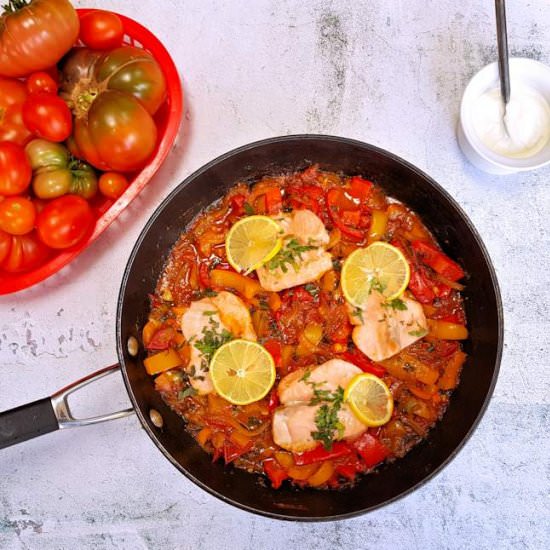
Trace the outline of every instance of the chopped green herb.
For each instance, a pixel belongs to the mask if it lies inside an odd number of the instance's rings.
[[[196,395],[198,393],[196,389],[190,386],[184,390],[178,392],[178,399],[181,400],[187,397]]]
[[[243,205],[244,210],[246,214],[246,215],[250,216],[255,214],[255,211],[251,204],[247,202],[246,201]]]
[[[370,285],[369,290],[369,294],[375,291],[381,294],[383,293],[386,288],[386,284],[385,286],[378,278],[374,277],[370,279],[369,283]]]
[[[407,306],[403,300],[399,298],[396,298],[392,300],[384,303],[383,302],[383,306],[389,308],[400,311],[404,311],[408,309]]]
[[[311,283],[308,283],[304,285],[304,289],[312,296],[315,298],[319,295],[319,291],[320,291],[319,287]]]
[[[225,328],[219,331],[219,323],[212,318],[209,319],[210,328],[206,327],[202,330],[203,337],[202,339],[195,341],[193,345],[203,354],[208,364],[216,350],[224,344],[233,339],[233,335]]]
[[[359,322],[364,323],[363,310],[357,307],[356,307],[352,313],[352,316],[356,317],[361,321]]]
[[[427,335],[428,334],[428,330],[424,328],[420,327],[419,329],[411,331],[408,332],[409,335],[415,337],[423,337]]]
[[[311,370],[307,369],[303,376],[301,377],[300,381],[301,381],[312,384],[309,381],[309,379],[311,375]]]
[[[332,260],[332,264],[333,268],[336,272],[340,272],[341,270],[342,263],[341,260],[334,258]]]
[[[298,260],[302,258],[302,254],[307,251],[315,249],[316,247],[312,245],[301,245],[296,238],[292,238],[286,242],[280,251],[270,260],[266,263],[266,267],[271,270],[279,268],[285,273],[288,271],[287,265],[291,265],[295,271],[298,271]]]
[[[335,430],[338,434],[338,438],[342,437],[345,428],[338,418],[338,413],[344,400],[344,389],[340,386],[334,391],[319,389],[318,386],[326,382],[314,382],[310,381],[311,372],[308,368],[300,380],[312,386],[314,395],[308,404],[315,405],[322,403],[315,417],[315,422],[317,430],[311,433],[314,440],[321,441],[326,450],[331,450],[335,436]]]
[[[262,298],[260,298],[259,303],[259,309],[264,310],[268,310],[270,309],[266,299]]]
[[[211,311],[204,311],[202,315],[209,316],[217,315],[218,312],[213,310]]]
[[[329,400],[330,404],[324,403],[317,412],[315,419],[317,430],[311,433],[314,440],[322,442],[325,449],[330,450],[334,441],[336,430],[338,438],[342,438],[344,431],[344,426],[338,418],[338,413],[343,402],[344,394],[343,388],[340,387],[333,393],[323,390],[314,390],[318,393],[310,403],[314,405],[318,403],[317,399]]]

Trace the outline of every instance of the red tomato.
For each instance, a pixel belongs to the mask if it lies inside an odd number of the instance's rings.
[[[41,92],[55,95],[57,93],[58,85],[54,79],[48,73],[43,71],[39,71],[31,74],[26,81],[26,87],[28,92],[32,94],[41,93]]]
[[[85,45],[93,49],[102,50],[113,49],[121,44],[124,35],[124,31],[122,23],[119,17],[114,13],[102,10],[95,10],[83,16],[80,20],[80,38]]]
[[[27,97],[27,92],[24,84],[17,80],[0,77],[0,141],[10,141],[24,146],[32,136],[24,124],[22,116],[22,107]]]
[[[0,229],[12,235],[23,235],[30,232],[33,229],[36,216],[36,211],[34,205],[30,199],[23,197],[15,196],[17,197],[9,197],[0,202]]]
[[[51,249],[48,247],[37,238],[36,232],[34,231],[25,235],[11,237],[11,246],[8,254],[0,266],[1,269],[10,272],[20,272],[27,271],[36,267],[43,263],[51,253]]]
[[[58,142],[64,141],[71,135],[72,129],[72,118],[70,110],[64,101],[59,97],[51,94],[43,93],[30,94],[23,105],[23,120],[28,129],[34,134],[49,141]]]
[[[69,50],[74,44],[78,36],[79,28],[79,21],[77,13],[69,0],[43,0],[17,1],[11,0],[1,17],[0,30],[0,74],[12,77],[18,77],[27,75],[34,71],[43,70],[56,64]]]
[[[45,244],[52,248],[59,249],[67,248],[73,246],[85,238],[94,221],[94,216],[90,207],[87,201],[81,197],[76,195],[64,195],[48,203],[38,216],[36,225],[39,237]]]
[[[4,260],[8,255],[11,249],[12,237],[11,235],[4,231],[0,230],[0,263],[4,261]]]
[[[127,178],[122,174],[115,172],[106,172],[99,177],[99,188],[102,194],[107,197],[113,199],[118,199],[129,185]]]
[[[22,146],[13,143],[7,142],[0,142],[0,195],[8,196],[20,194],[27,189],[31,181],[32,175],[32,169]]]

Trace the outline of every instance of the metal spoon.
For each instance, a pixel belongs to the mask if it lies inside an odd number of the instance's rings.
[[[506,131],[510,136],[506,122],[506,111],[507,105],[510,99],[510,83],[509,64],[508,49],[507,32],[506,17],[505,0],[495,0],[495,6],[497,30],[498,54],[499,75],[500,81],[501,94],[504,105],[504,113],[503,122]]]

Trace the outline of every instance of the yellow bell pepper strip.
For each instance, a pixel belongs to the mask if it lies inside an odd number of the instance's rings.
[[[161,373],[179,366],[182,364],[182,360],[180,356],[172,347],[168,349],[160,352],[144,359],[145,368],[148,374],[153,375]]]

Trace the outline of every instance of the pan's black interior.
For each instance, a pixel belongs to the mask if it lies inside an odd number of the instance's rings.
[[[502,344],[502,314],[499,293],[493,269],[484,247],[470,222],[446,192],[428,176],[394,155],[357,141],[327,136],[288,136],[251,144],[220,157],[192,175],[173,191],[157,210],[143,231],[129,260],[120,294],[117,333],[118,350],[128,391],[146,431],[166,457],[183,473],[200,486],[222,499],[249,511],[284,519],[320,520],[335,519],[362,513],[389,502],[407,493],[428,479],[456,454],[477,424],[492,392],[498,370]],[[418,212],[449,255],[459,261],[469,274],[465,293],[467,314],[471,336],[464,346],[470,357],[463,371],[462,380],[445,415],[426,440],[402,459],[384,466],[375,474],[366,476],[352,489],[338,491],[296,490],[289,487],[273,490],[258,476],[211,462],[209,458],[183,429],[183,421],[165,405],[154,390],[152,378],[146,374],[141,362],[143,355],[136,360],[128,355],[125,344],[130,335],[138,337],[149,312],[148,295],[154,288],[168,253],[182,231],[201,209],[218,199],[237,181],[257,179],[264,175],[298,170],[317,162],[322,169],[365,176],[381,184],[388,194],[404,202]],[[156,408],[164,417],[164,427],[159,431],[149,420],[149,408]]]

